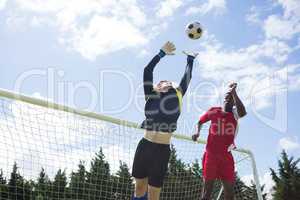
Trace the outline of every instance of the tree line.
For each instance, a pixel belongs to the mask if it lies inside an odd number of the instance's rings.
[[[112,173],[109,163],[105,159],[102,149],[100,148],[99,152],[95,154],[94,158],[90,161],[90,169],[86,169],[84,162],[80,161],[76,170],[67,175],[65,170],[59,169],[51,181],[44,168],[42,168],[36,180],[27,180],[19,173],[17,163],[14,164],[9,178],[4,177],[3,170],[0,171],[0,198],[11,200],[54,200],[63,199],[86,200],[131,200],[134,189],[133,179],[126,163],[120,161],[119,169],[116,173]],[[168,171],[161,194],[161,200],[199,200],[203,184],[202,177],[202,169],[197,159],[190,165],[183,162],[177,155],[175,148],[172,145]],[[300,200],[300,174],[298,166],[299,160],[290,159],[284,151],[282,157],[278,164],[279,168],[278,172],[272,169],[270,170],[275,183],[273,195],[274,200]],[[235,185],[236,200],[258,200],[255,185],[255,184],[248,186],[238,176]],[[221,182],[216,182],[212,199],[216,199],[219,195],[221,200],[223,199],[223,193],[219,194],[221,189]],[[265,200],[266,194],[262,194]]]

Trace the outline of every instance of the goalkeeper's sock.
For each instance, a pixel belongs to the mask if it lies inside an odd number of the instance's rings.
[[[144,196],[140,197],[135,197],[131,200],[147,200],[147,195],[148,197],[147,193],[147,191]]]
[[[135,197],[131,200],[147,200],[147,197],[143,196],[144,197]]]

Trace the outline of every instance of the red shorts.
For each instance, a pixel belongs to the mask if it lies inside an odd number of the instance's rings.
[[[230,182],[230,183],[234,183],[235,181],[235,177],[234,160],[232,155],[230,152],[222,154],[216,154],[205,152],[203,156],[202,164],[203,170],[203,176],[205,181],[215,180],[218,179]]]

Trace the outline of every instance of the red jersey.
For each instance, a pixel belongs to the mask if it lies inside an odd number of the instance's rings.
[[[230,151],[235,148],[234,141],[234,139],[237,133],[238,125],[238,115],[235,108],[234,110],[233,108],[233,112],[224,112],[221,107],[212,107],[204,114],[200,117],[200,123],[202,124],[211,121],[210,127],[209,130],[209,134],[206,147],[206,152],[211,153],[225,153]]]

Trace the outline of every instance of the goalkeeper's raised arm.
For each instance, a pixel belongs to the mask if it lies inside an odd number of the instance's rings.
[[[190,82],[192,77],[192,74],[194,59],[197,57],[198,53],[189,52],[183,51],[183,53],[187,55],[187,63],[184,75],[182,78],[178,89],[181,91],[182,95],[184,95],[185,94]]]
[[[156,94],[154,90],[153,81],[153,72],[156,65],[157,65],[161,58],[162,58],[166,55],[174,55],[174,52],[176,49],[174,44],[170,42],[167,42],[161,49],[158,54],[153,57],[153,58],[144,69],[143,80],[144,90],[145,98],[146,100],[153,95],[155,95]]]

